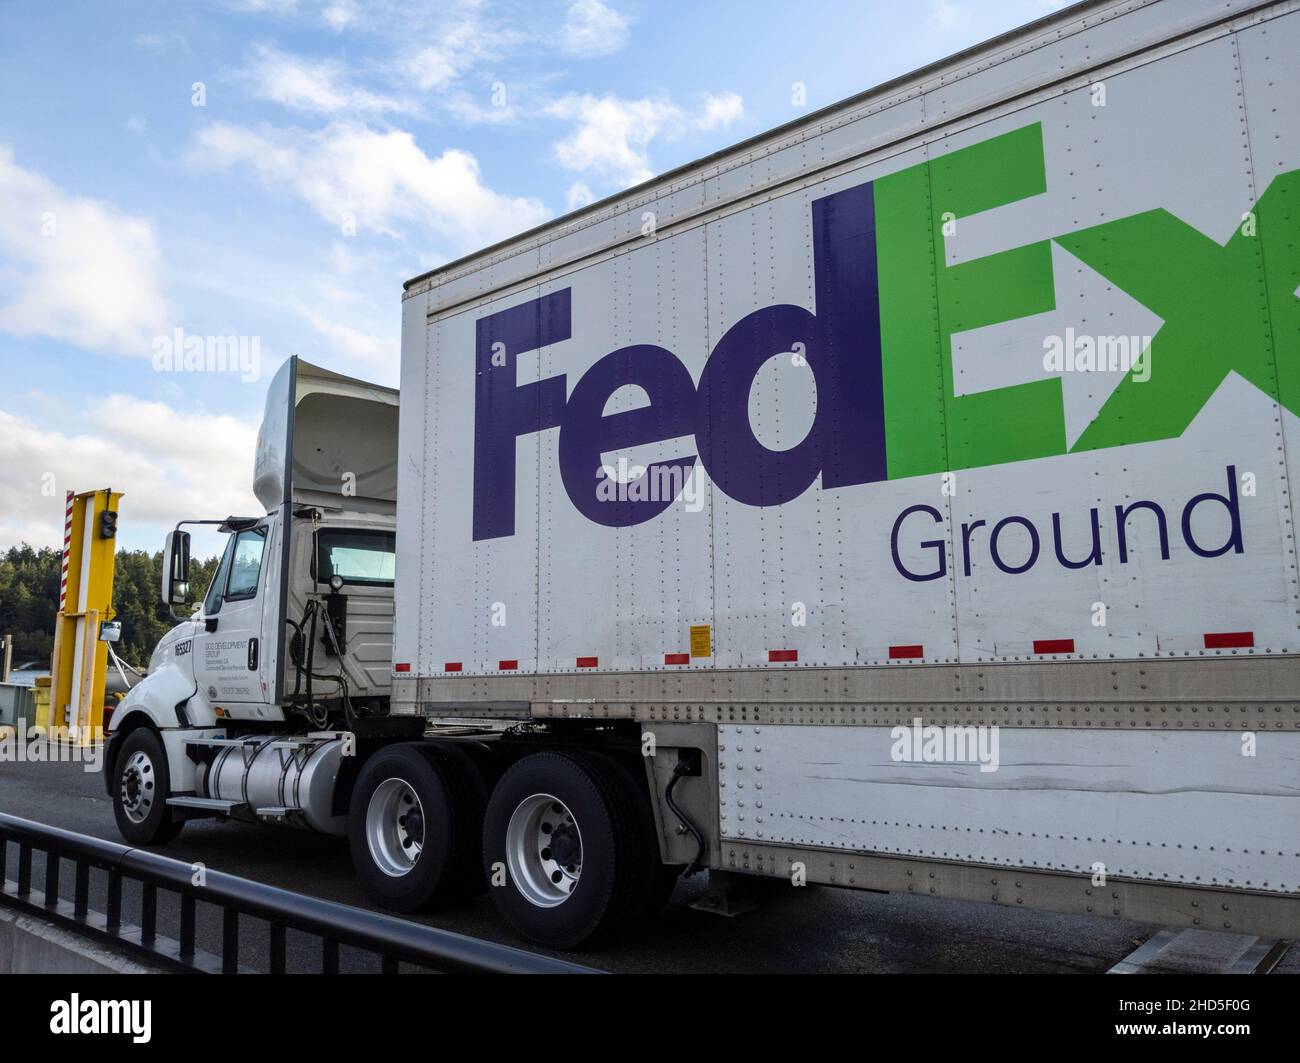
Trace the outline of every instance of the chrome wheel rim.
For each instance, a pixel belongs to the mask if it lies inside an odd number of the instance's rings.
[[[409,784],[399,778],[390,778],[381,783],[371,796],[366,815],[366,838],[372,859],[382,872],[391,877],[400,877],[410,872],[418,860],[423,847],[425,827],[424,812],[418,796]]]
[[[154,805],[156,794],[156,778],[152,760],[146,752],[138,750],[129,757],[121,775],[120,792],[122,807],[128,819],[135,824],[143,823],[148,817]]]
[[[582,835],[570,809],[553,795],[535,794],[522,801],[511,816],[507,829],[506,847],[508,870],[516,889],[533,905],[544,908],[553,908],[565,902],[576,888],[582,872]]]

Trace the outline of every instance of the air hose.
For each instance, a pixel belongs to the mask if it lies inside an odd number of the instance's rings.
[[[683,871],[682,877],[689,878],[698,870],[704,858],[706,843],[701,833],[674,800],[673,793],[678,781],[691,770],[689,762],[685,760],[679,760],[664,794],[665,802],[684,827],[693,835],[697,843],[696,855]]]

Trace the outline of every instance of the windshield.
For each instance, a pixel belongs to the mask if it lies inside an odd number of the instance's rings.
[[[229,571],[231,559],[234,549],[234,537],[232,536],[228,541],[220,563],[215,573],[204,600],[203,611],[205,616],[214,616],[220,609],[224,585]]]
[[[256,596],[267,533],[265,526],[239,532],[231,537],[204,601],[204,615],[210,617],[219,613],[224,602],[249,599]]]
[[[395,572],[395,533],[390,531],[322,530],[317,533],[316,581],[327,584],[333,575],[339,575],[345,583],[380,586],[393,586]]]

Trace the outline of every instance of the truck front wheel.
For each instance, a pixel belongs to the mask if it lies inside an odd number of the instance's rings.
[[[128,843],[141,846],[167,843],[181,831],[182,823],[174,818],[166,804],[170,788],[168,763],[165,749],[159,735],[148,727],[141,727],[127,735],[114,763],[113,807],[119,832]]]
[[[392,911],[410,912],[463,899],[482,889],[480,830],[482,819],[482,799],[471,784],[463,758],[425,742],[393,745],[375,754],[362,769],[352,796],[347,828],[352,860],[362,890],[371,900]]]
[[[611,936],[629,927],[644,910],[644,884],[657,867],[658,854],[646,845],[627,777],[605,758],[591,753],[534,753],[511,766],[492,792],[485,819],[483,848],[485,866],[495,904],[514,929],[529,941],[548,947],[572,948],[594,938]]]

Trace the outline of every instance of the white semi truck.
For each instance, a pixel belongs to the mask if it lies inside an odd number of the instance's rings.
[[[347,835],[365,893],[396,911],[454,902],[484,888],[523,937],[558,948],[613,934],[651,916],[684,869],[940,896],[1292,938],[1300,934],[1300,617],[1295,528],[1300,446],[1300,13],[1295,2],[1110,0],[1082,4],[410,281],[404,292],[400,396],[292,359],[271,383],[255,469],[262,515],[222,520],[230,542],[202,606],[167,635],[115,716],[106,774],[123,836],[137,845],[163,841],[197,815],[260,820]],[[189,540],[182,526],[167,541],[162,594],[168,607],[184,598]]]

